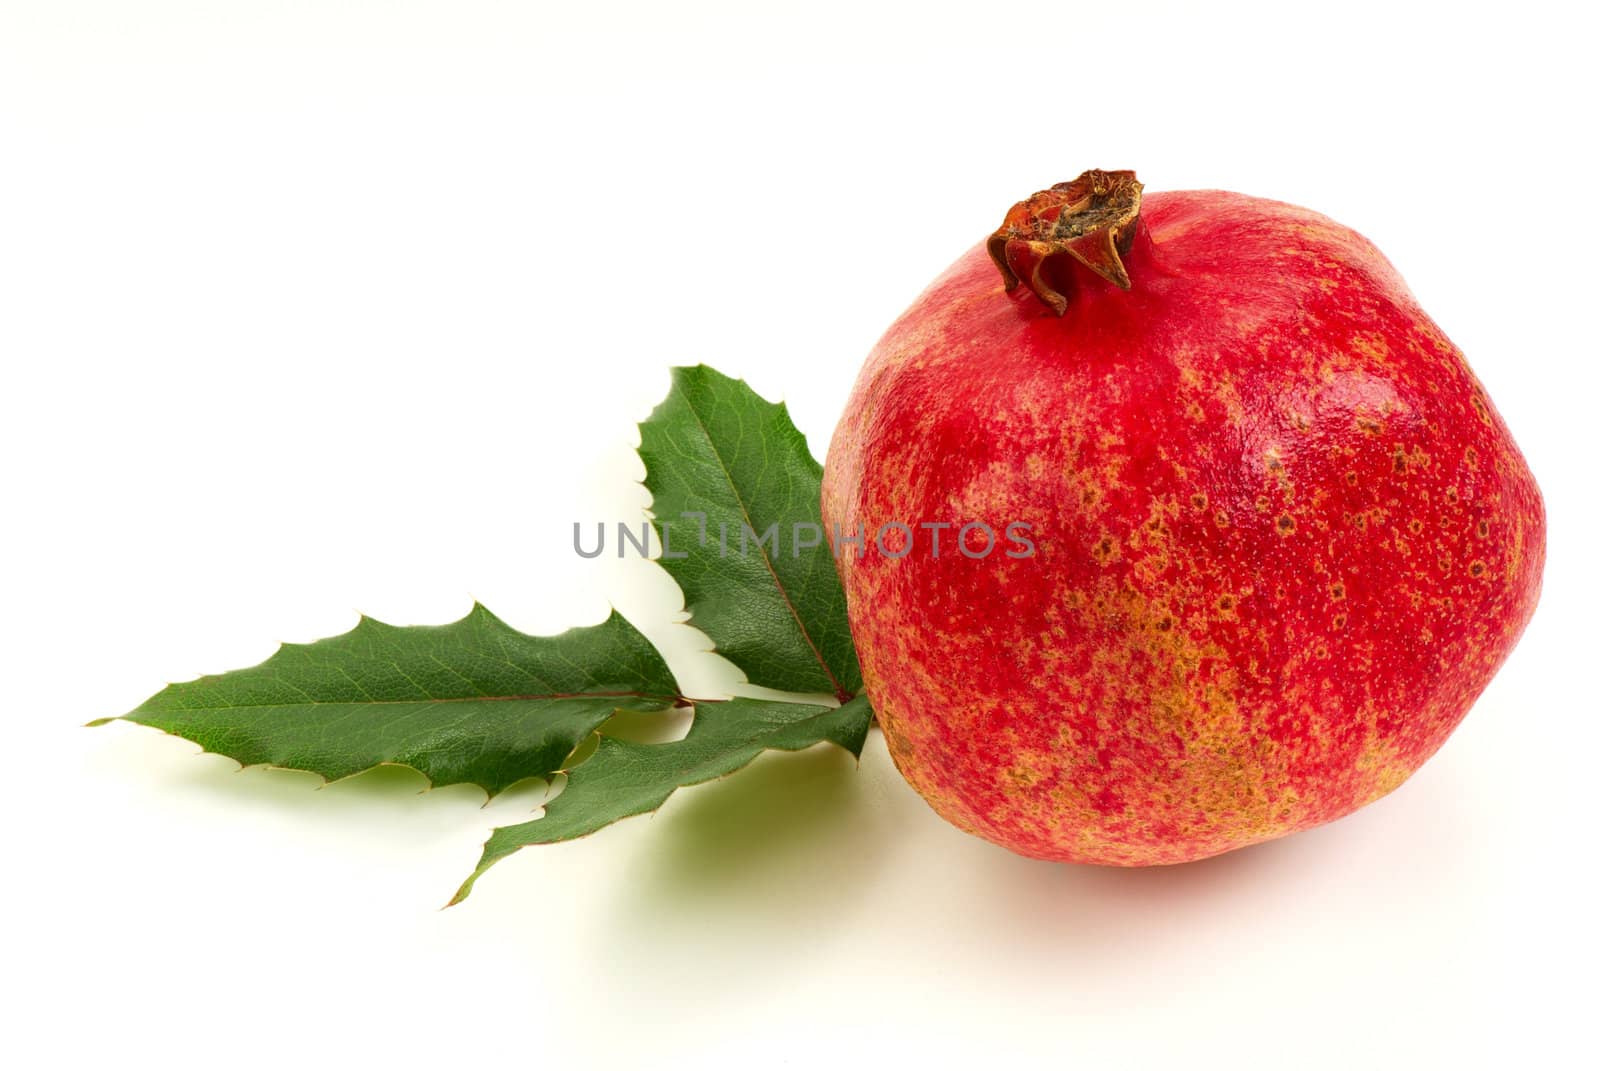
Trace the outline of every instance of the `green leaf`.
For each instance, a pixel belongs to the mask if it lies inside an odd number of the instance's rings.
[[[693,623],[711,637],[720,653],[742,669],[752,684],[790,692],[831,693],[844,700],[861,690],[861,674],[846,620],[845,601],[820,517],[820,469],[782,404],[769,403],[744,384],[705,366],[674,369],[671,392],[642,425],[640,449],[663,551],[660,563],[682,587]],[[757,540],[775,530],[777,547]],[[799,549],[817,535],[819,547]]]
[[[864,695],[836,708],[745,698],[697,705],[689,733],[680,741],[662,744],[639,744],[601,734],[595,754],[569,772],[566,787],[546,805],[544,817],[495,830],[486,843],[478,866],[450,902],[465,899],[477,879],[495,863],[524,847],[570,840],[587,835],[616,820],[657,810],[676,789],[705,782],[737,771],[765,750],[800,750],[827,740],[859,757],[873,714]]]
[[[309,644],[286,645],[258,667],[169,686],[122,719],[166,730],[240,762],[312,771],[331,781],[388,763],[414,767],[436,784],[477,783],[492,796],[525,779],[565,773],[567,782],[539,819],[495,830],[457,901],[492,864],[522,847],[582,837],[622,818],[655,810],[677,789],[733,773],[767,749],[799,750],[826,740],[859,755],[873,715],[865,697],[830,545],[820,519],[820,468],[783,406],[767,402],[742,383],[703,367],[674,369],[672,391],[641,428],[641,446],[663,565],[683,589],[692,618],[755,685],[790,692],[828,692],[840,698],[840,707],[751,698],[698,703],[688,736],[670,744],[642,745],[608,734],[604,724],[619,710],[658,712],[689,703],[655,647],[616,613],[602,624],[545,638],[510,629],[481,606],[450,626],[400,628],[365,618],[349,633]],[[593,736],[596,748],[581,762],[577,750]]]
[[[602,624],[547,637],[527,636],[502,622],[480,605],[462,619],[444,626],[401,628],[365,618],[349,633],[303,645],[285,645],[261,666],[168,686],[124,718],[184,737],[246,765],[262,764],[312,771],[332,781],[384,764],[402,764],[419,770],[435,785],[473,783],[494,795],[523,779],[548,776],[561,769],[573,751],[618,709],[658,712],[679,703],[677,682],[653,645],[616,612]]]

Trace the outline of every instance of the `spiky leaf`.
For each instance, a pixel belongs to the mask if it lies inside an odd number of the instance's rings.
[[[652,511],[663,543],[662,564],[682,588],[694,624],[712,638],[719,652],[740,667],[754,684],[785,691],[853,696],[861,689],[860,671],[847,623],[844,597],[820,517],[820,468],[783,405],[768,402],[742,383],[704,366],[674,369],[671,392],[640,427],[646,485],[653,495]]]
[[[683,740],[661,744],[643,744],[601,735],[596,753],[569,772],[566,786],[547,806],[541,819],[496,829],[486,844],[480,862],[452,902],[461,901],[488,867],[526,846],[570,840],[587,835],[619,819],[654,811],[677,789],[725,776],[746,765],[764,750],[800,750],[826,740],[859,756],[874,714],[863,696],[836,708],[743,698],[697,705],[690,731]]]
[[[349,633],[308,644],[287,644],[260,666],[169,686],[124,717],[186,738],[246,765],[263,764],[315,772],[331,781],[386,763],[416,768],[437,785],[473,782],[493,795],[526,778],[545,777],[560,769],[575,748],[619,708],[652,712],[673,706],[680,689],[653,645],[615,612],[602,624],[547,637],[529,636],[508,626],[481,606],[449,625],[402,628],[365,618]]]

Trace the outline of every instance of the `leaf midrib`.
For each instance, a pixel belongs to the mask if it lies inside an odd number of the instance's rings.
[[[780,596],[817,663],[827,676],[836,698],[842,703],[852,698],[852,693],[845,689],[821,653],[797,610],[762,543],[756,543],[761,562],[769,573]],[[686,394],[687,405],[731,491],[746,526],[754,532],[754,525],[743,495],[706,424],[694,403]]]
[[[135,710],[132,714],[232,710],[255,710],[290,709],[311,706],[376,706],[492,702],[619,698],[653,700],[681,704],[689,702],[684,696],[666,695],[627,691],[608,691],[604,692],[591,692],[443,697],[424,697],[412,699],[368,700],[303,700],[291,702],[215,704]]]

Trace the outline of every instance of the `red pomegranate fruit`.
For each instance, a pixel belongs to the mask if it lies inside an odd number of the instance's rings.
[[[1143,194],[1132,171],[1091,171],[1013,206],[999,231],[956,261],[891,327],[867,359],[828,452],[821,511],[833,535],[867,690],[899,770],[936,811],[957,826],[1030,857],[1129,866],[1191,861],[1334,820],[1392,791],[1440,747],[1511,651],[1535,609],[1546,546],[1541,494],[1508,430],[1460,353],[1423,312],[1390,263],[1364,237],[1316,212],[1218,190]]]

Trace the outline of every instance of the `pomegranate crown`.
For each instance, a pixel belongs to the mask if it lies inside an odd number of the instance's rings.
[[[1063,253],[1125,291],[1132,287],[1123,259],[1137,232],[1143,186],[1132,171],[1088,170],[1070,182],[1059,183],[1014,205],[988,240],[986,248],[1003,276],[1008,293],[1022,283],[1058,315],[1064,314],[1068,299],[1047,281],[1042,270],[1048,259]]]

